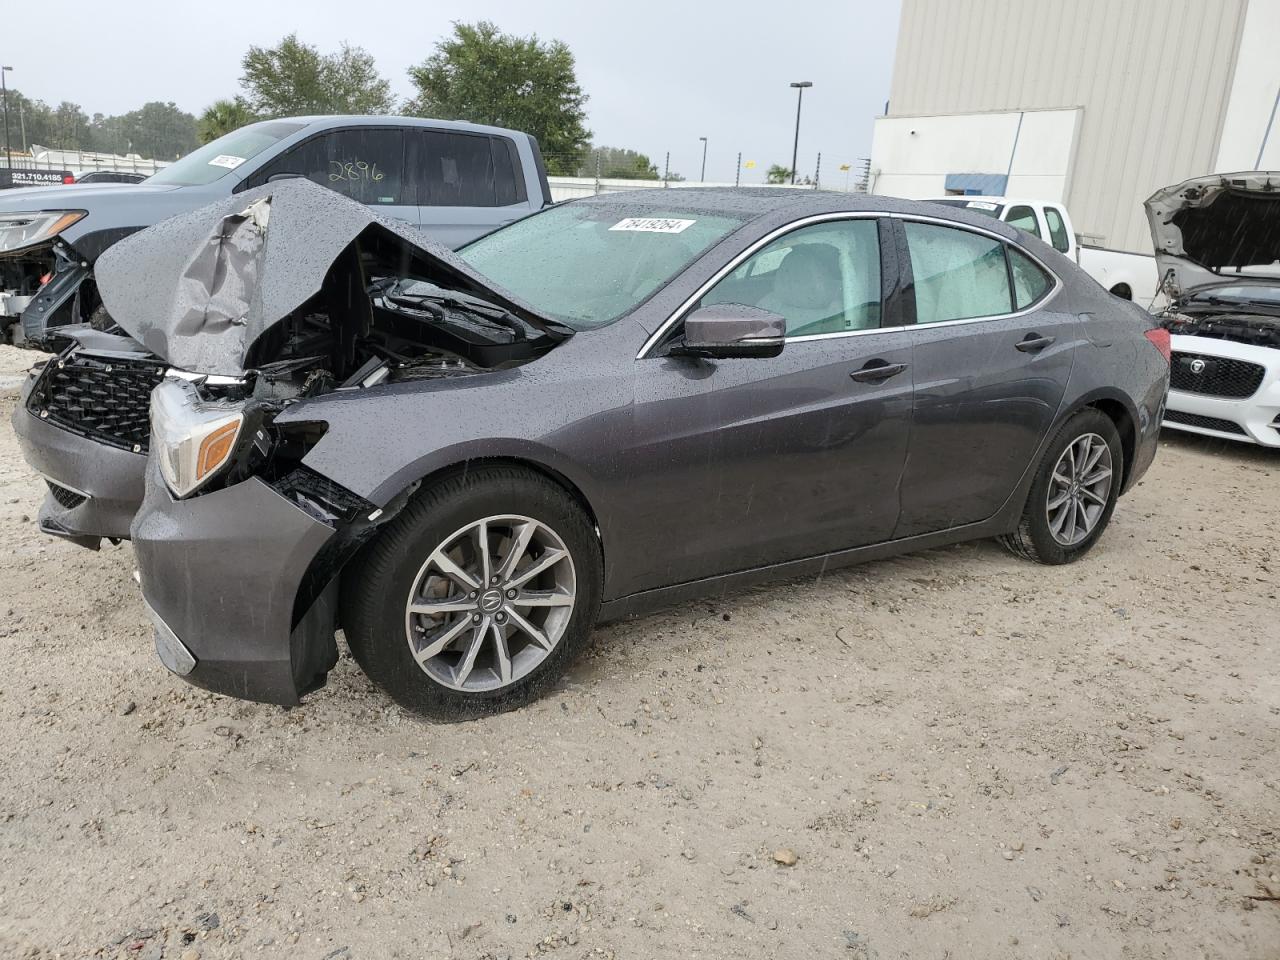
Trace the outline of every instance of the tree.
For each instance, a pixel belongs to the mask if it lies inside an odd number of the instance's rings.
[[[573,54],[561,40],[540,41],[537,36],[521,37],[501,33],[493,23],[482,21],[474,24],[454,23],[452,35],[437,44],[434,54],[407,72],[418,93],[405,107],[411,115],[498,125],[525,131],[537,138],[550,172],[571,173],[579,166],[588,147],[590,133],[585,126],[587,97],[577,81]]]
[[[231,99],[223,99],[216,101],[204,110],[197,122],[197,134],[200,143],[207,143],[259,119],[241,97]]]
[[[768,168],[766,175],[766,182],[769,184],[784,184],[788,182],[792,175],[792,170],[776,163]]]
[[[131,147],[131,152],[150,158],[171,160],[193,150],[197,144],[196,117],[181,110],[172,102],[153,101],[118,118],[123,135]]]
[[[251,46],[243,58],[241,83],[249,109],[262,117],[272,117],[321,113],[374,114],[390,112],[394,107],[389,82],[378,74],[373,58],[367,51],[344,43],[337,54],[321,54],[317,47],[300,42],[295,34],[289,34],[274,48]]]
[[[593,145],[575,172],[579,176],[595,176],[599,159],[599,175],[604,178],[637,179],[658,179],[660,175],[657,166],[645,155],[632,150]]]

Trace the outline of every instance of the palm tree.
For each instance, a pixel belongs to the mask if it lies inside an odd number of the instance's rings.
[[[258,119],[245,101],[238,97],[234,99],[224,99],[213,102],[200,116],[197,123],[198,136],[201,143],[207,143]]]

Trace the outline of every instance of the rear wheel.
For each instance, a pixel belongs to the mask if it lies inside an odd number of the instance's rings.
[[[1122,484],[1123,452],[1118,432],[1109,417],[1097,410],[1089,408],[1075,414],[1060,429],[1047,449],[1032,485],[1017,530],[999,539],[1014,554],[1045,564],[1064,564],[1078,559],[1088,552],[1109,523]]]
[[[566,669],[587,642],[598,611],[601,579],[601,554],[591,523],[573,498],[556,483],[531,471],[495,466],[457,475],[424,490],[388,526],[344,584],[344,622],[351,651],[368,676],[407,709],[440,720],[460,720],[511,709],[531,701],[548,688]]]

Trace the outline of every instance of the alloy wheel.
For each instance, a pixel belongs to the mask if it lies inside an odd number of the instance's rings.
[[[1102,437],[1093,432],[1078,437],[1067,446],[1054,468],[1047,493],[1046,509],[1050,533],[1059,544],[1070,547],[1080,544],[1094,531],[1106,510],[1113,480],[1113,461],[1110,447]]]
[[[530,673],[550,655],[562,638],[572,617],[576,596],[576,576],[572,558],[562,538],[549,525],[525,516],[503,515],[484,518],[457,530],[434,549],[416,575],[406,603],[406,636],[414,660],[434,681],[456,690],[479,693],[509,686]]]

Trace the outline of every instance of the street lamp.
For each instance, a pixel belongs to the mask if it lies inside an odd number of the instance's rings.
[[[703,149],[700,182],[705,182],[705,171],[707,148],[708,138],[704,136],[698,138],[703,143]]]
[[[798,140],[803,90],[813,86],[813,82],[808,81],[794,82],[789,84],[792,88],[796,88],[798,92],[795,137],[793,147],[793,161],[791,171],[791,184],[794,185],[796,180],[796,168],[798,156]]]
[[[7,87],[5,83],[5,73],[12,71],[12,66],[0,66],[0,96],[3,100],[3,122],[6,156],[6,169],[12,169],[11,150],[9,135],[7,93]]]

